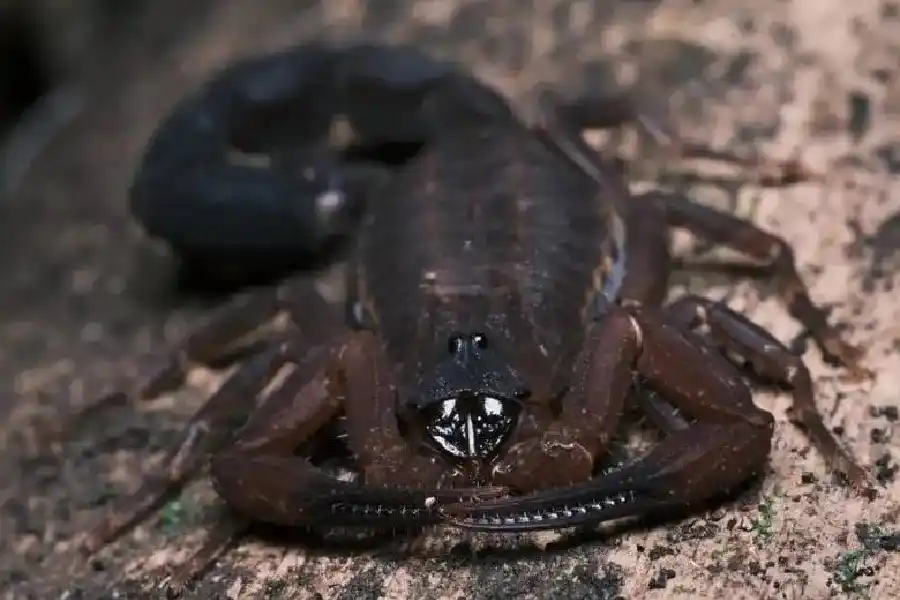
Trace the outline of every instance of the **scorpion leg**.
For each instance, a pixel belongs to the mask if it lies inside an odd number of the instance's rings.
[[[327,313],[329,308],[307,280],[298,277],[278,287],[272,286],[238,294],[216,310],[174,347],[157,356],[156,361],[126,390],[116,390],[92,401],[67,416],[39,429],[38,440],[49,449],[90,418],[108,407],[131,400],[140,401],[153,400],[184,385],[189,369],[195,365],[223,367],[243,349],[251,348],[260,342],[266,345],[266,336],[272,333],[266,329],[281,312],[286,312],[297,321],[303,321],[302,333],[305,338],[323,339],[337,326],[334,322],[321,318],[311,319],[303,318],[304,313]]]
[[[669,507],[701,503],[765,469],[773,432],[773,416],[755,406],[736,368],[723,359],[711,360],[698,345],[676,328],[637,306],[630,309],[611,307],[599,323],[592,324],[582,361],[576,368],[573,387],[559,422],[538,439],[525,441],[510,450],[512,463],[506,463],[510,487],[521,478],[529,488],[546,479],[556,484],[555,471],[577,471],[570,486],[536,492],[523,496],[482,502],[472,505],[452,505],[442,508],[450,522],[467,529],[487,531],[522,531],[558,528],[639,515]],[[661,443],[645,457],[617,471],[590,480],[593,458],[608,439],[608,432],[620,411],[631,382],[632,368],[691,420],[689,427],[672,429]]]
[[[671,320],[688,329],[707,327],[711,343],[727,352],[726,356],[739,356],[748,362],[753,374],[764,380],[784,385],[793,390],[794,409],[797,419],[807,430],[810,437],[831,467],[844,473],[855,488],[861,491],[875,488],[875,483],[871,475],[855,461],[852,457],[839,443],[824,423],[815,403],[813,384],[808,370],[802,359],[792,353],[779,341],[766,331],[748,319],[719,302],[696,296],[686,296],[679,299],[666,308]]]
[[[586,130],[614,128],[633,123],[656,144],[674,158],[708,159],[731,163],[739,167],[753,171],[759,184],[766,186],[781,186],[824,178],[795,159],[781,161],[758,156],[754,157],[743,156],[731,151],[712,148],[706,145],[685,140],[678,135],[661,108],[640,100],[634,92],[622,92],[603,96],[585,96],[565,101],[557,99],[545,101],[542,106],[536,127],[539,132],[543,132],[566,154],[602,184],[604,178],[596,172],[596,158],[590,158],[595,152],[579,135]]]
[[[871,374],[859,365],[863,351],[843,340],[838,330],[828,324],[826,312],[812,301],[806,287],[799,276],[791,247],[785,240],[764,231],[747,221],[691,201],[687,197],[671,194],[654,194],[619,207],[626,215],[631,210],[638,219],[648,216],[670,226],[683,228],[712,242],[724,245],[745,253],[757,260],[764,261],[778,283],[781,297],[791,313],[812,335],[828,359],[851,369],[856,376],[866,376]],[[553,144],[602,186],[609,187],[611,179],[603,174],[603,160],[576,134],[576,129],[590,126],[592,114],[602,126],[607,126],[626,115],[625,109],[614,102],[608,105],[598,100],[571,114],[546,108],[542,113],[544,120],[538,128]],[[652,261],[656,258],[668,260],[668,248],[663,246],[658,235],[650,235],[652,248],[645,249],[644,257]],[[654,285],[654,299],[661,300],[660,292],[664,289],[661,282]],[[613,197],[623,198],[627,190],[616,186]],[[633,285],[646,285],[651,283],[649,279],[637,280]],[[653,214],[649,216],[647,204],[656,204]],[[632,119],[639,119],[641,115],[632,108]],[[654,221],[645,226],[659,229]],[[642,199],[646,206],[634,208]],[[633,228],[635,218],[629,218],[629,226]],[[658,272],[657,268],[646,272]],[[605,105],[609,113],[603,111]]]
[[[277,346],[254,357],[229,378],[188,423],[179,445],[165,458],[161,467],[135,492],[107,511],[98,524],[89,531],[80,544],[89,554],[97,551],[159,508],[167,497],[178,492],[191,477],[202,468],[205,457],[224,443],[233,429],[251,412],[254,399],[288,359],[286,346]]]
[[[721,303],[695,296],[686,296],[665,307],[664,315],[667,321],[685,331],[692,331],[704,326],[709,329],[709,335],[697,340],[702,344],[712,341],[716,347],[709,350],[716,353],[720,347],[747,359],[753,375],[758,379],[783,385],[793,390],[794,407],[799,421],[807,430],[813,442],[832,467],[845,473],[852,484],[859,489],[873,486],[871,476],[844,450],[826,426],[816,406],[812,381],[805,363],[765,330]],[[666,205],[655,201],[658,194],[652,193],[635,198],[629,218],[629,234],[647,242],[638,245],[629,259],[629,270],[621,292],[625,302],[637,302],[646,306],[659,306],[664,299],[670,264],[667,241]],[[652,406],[656,399],[649,399],[644,407],[658,417],[674,422],[668,407]],[[788,267],[788,276],[796,289],[796,271]],[[749,229],[750,225],[735,219],[742,228]],[[771,243],[782,246],[777,240]]]
[[[376,340],[369,331],[351,333],[288,378],[282,388],[252,416],[231,445],[212,459],[212,477],[217,491],[235,511],[250,519],[279,525],[396,526],[421,526],[441,520],[437,509],[442,502],[462,502],[499,496],[503,489],[494,487],[469,489],[445,487],[444,468],[430,457],[412,454],[398,428],[390,370],[386,369]],[[350,447],[362,467],[364,484],[340,481],[294,453],[297,447],[340,411],[342,404]]]
[[[723,245],[744,253],[757,260],[763,261],[774,277],[782,300],[790,312],[810,333],[822,350],[827,359],[850,369],[858,376],[864,376],[869,373],[859,364],[864,352],[844,340],[839,331],[828,323],[826,311],[812,302],[807,288],[799,277],[792,249],[784,239],[766,232],[749,222],[723,212],[693,202],[682,196],[671,194],[654,194],[653,199],[659,203],[670,226],[682,228],[711,242]]]
[[[157,509],[167,497],[175,493],[204,466],[207,456],[222,447],[236,428],[251,415],[257,397],[288,361],[296,361],[322,340],[344,330],[339,313],[332,310],[307,279],[296,278],[279,287],[242,294],[218,310],[210,320],[187,336],[174,352],[165,357],[163,366],[139,384],[130,396],[140,400],[151,399],[180,385],[190,364],[211,364],[230,352],[264,323],[281,311],[286,311],[292,320],[286,330],[264,340],[264,346],[237,369],[209,399],[188,423],[179,445],[164,459],[162,467],[135,492],[110,511],[86,536],[82,546],[91,553],[98,550]],[[303,310],[316,315],[316,319],[304,318]],[[94,404],[86,410],[92,413],[100,404]],[[305,324],[302,328],[296,325],[299,320]],[[86,412],[77,415],[83,419]]]

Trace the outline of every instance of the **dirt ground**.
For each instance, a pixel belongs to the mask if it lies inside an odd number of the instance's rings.
[[[681,521],[590,535],[552,534],[511,539],[434,532],[432,543],[412,553],[394,547],[352,552],[256,537],[243,539],[183,596],[190,598],[811,598],[839,597],[900,598],[900,506],[898,388],[900,304],[894,303],[900,203],[900,4],[891,0],[728,0],[597,3],[589,0],[397,0],[381,3],[335,0],[310,8],[313,3],[270,0],[263,10],[241,0],[156,3],[111,41],[85,87],[84,109],[34,161],[18,188],[0,204],[0,382],[4,423],[0,432],[0,598],[157,598],[167,568],[188,556],[223,517],[206,481],[200,480],[156,517],[85,564],[64,559],[71,540],[109,500],[134,488],[216,380],[215,375],[197,374],[188,390],[135,410],[124,407],[100,416],[56,457],[34,457],[30,426],[115,387],[185,331],[201,307],[175,303],[168,293],[168,259],[144,239],[125,211],[126,188],[144,143],[166,108],[209,73],[238,56],[280,48],[310,38],[371,38],[410,41],[473,65],[478,74],[525,104],[548,86],[574,90],[639,79],[668,97],[680,130],[689,138],[786,157],[794,153],[830,174],[827,182],[763,190],[749,183],[691,184],[698,199],[734,210],[792,241],[804,280],[854,342],[868,349],[864,364],[877,374],[871,381],[853,382],[826,364],[813,344],[805,352],[826,421],[886,486],[874,502],[855,496],[834,481],[804,435],[788,420],[789,396],[759,392],[757,402],[776,415],[776,437],[767,477],[732,501]],[[684,286],[727,301],[789,342],[801,333],[765,284],[698,276],[683,279]]]

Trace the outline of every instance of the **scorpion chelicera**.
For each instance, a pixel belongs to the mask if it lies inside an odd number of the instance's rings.
[[[859,370],[860,352],[842,339],[800,281],[789,244],[743,220],[670,193],[630,194],[619,168],[581,139],[582,130],[636,123],[681,156],[706,155],[767,168],[766,184],[786,184],[814,176],[795,162],[779,164],[703,149],[670,135],[626,93],[546,103],[528,120],[499,94],[459,68],[403,46],[361,45],[309,45],[231,66],[176,108],[151,141],[133,190],[135,212],[148,229],[191,257],[210,262],[298,254],[343,231],[352,235],[345,310],[334,310],[303,275],[237,295],[183,341],[162,369],[137,386],[134,397],[151,398],[180,385],[190,364],[212,364],[251,339],[254,350],[194,417],[161,471],[88,535],[87,547],[97,549],[150,512],[203,465],[209,453],[215,490],[239,516],[280,525],[397,526],[449,523],[472,530],[519,531],[592,523],[702,502],[764,470],[773,437],[773,416],[754,405],[744,374],[792,388],[796,415],[826,459],[858,488],[870,486],[870,476],[840,446],[817,412],[810,375],[803,361],[763,329],[716,301],[690,295],[665,305],[670,264],[669,229],[679,227],[766,264],[786,306],[832,360]],[[636,397],[665,437],[648,455],[611,472],[596,472],[630,397]],[[341,480],[311,461],[309,443],[335,422],[354,460],[357,480]],[[234,150],[272,155],[263,166],[233,159]],[[352,144],[337,149],[332,138],[337,121]],[[629,396],[636,381],[656,393]],[[277,324],[251,336],[263,323]]]

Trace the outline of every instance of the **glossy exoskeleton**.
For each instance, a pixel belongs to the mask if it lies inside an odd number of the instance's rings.
[[[333,310],[302,277],[239,296],[181,343],[165,366],[134,393],[145,399],[179,385],[189,364],[213,364],[261,324],[285,317],[189,423],[183,443],[171,453],[162,471],[88,535],[87,547],[98,549],[180,487],[213,452],[211,473],[216,490],[240,516],[281,525],[423,525],[449,521],[467,529],[509,531],[558,527],[641,514],[666,506],[702,501],[764,470],[773,434],[773,416],[755,406],[733,358],[740,355],[754,374],[792,388],[797,415],[822,453],[857,486],[869,485],[869,476],[842,450],[816,410],[810,376],[802,361],[764,330],[719,303],[690,295],[664,307],[669,269],[669,228],[678,227],[767,263],[788,308],[832,359],[855,368],[860,355],[830,326],[798,277],[790,248],[784,241],[736,218],[671,194],[630,195],[619,173],[580,139],[581,130],[638,122],[662,130],[626,93],[543,105],[537,118],[521,119],[496,92],[452,67],[425,59],[409,48],[310,46],[235,67],[207,86],[181,126],[171,119],[163,126],[173,140],[198,130],[198,117],[211,132],[242,131],[248,148],[257,134],[281,147],[324,150],[324,178],[297,183],[288,175],[223,166],[221,147],[153,147],[136,183],[136,198],[179,197],[198,217],[173,218],[182,208],[160,203],[158,231],[177,245],[256,252],[266,210],[279,222],[266,238],[283,248],[307,242],[291,235],[290,205],[299,203],[296,232],[318,231],[317,198],[342,188],[357,164],[327,149],[326,133],[339,116],[352,125],[354,136],[368,146],[413,140],[421,145],[405,162],[366,180],[366,208],[348,271],[347,311]],[[641,405],[667,436],[649,455],[613,473],[597,475],[594,468],[609,444],[636,376],[659,393]],[[360,474],[356,482],[340,481],[296,450],[337,421]],[[759,162],[785,184],[808,176],[798,165]],[[682,154],[704,153],[672,136],[671,148]],[[286,364],[292,368],[272,390],[259,396]],[[185,568],[191,573],[209,554],[203,554]],[[147,202],[143,222],[153,222]]]
[[[509,111],[497,94],[459,72],[454,65],[433,59],[411,48],[364,44],[338,48],[323,44],[311,44],[298,49],[246,60],[227,68],[176,105],[150,138],[130,191],[130,211],[150,236],[163,240],[175,251],[187,283],[229,290],[243,284],[264,283],[330,257],[355,230],[367,196],[386,177],[393,165],[404,162],[440,131],[473,116]]]

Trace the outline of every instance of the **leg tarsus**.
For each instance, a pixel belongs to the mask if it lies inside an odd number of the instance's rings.
[[[674,153],[682,157],[690,159],[706,159],[729,163],[752,172],[756,183],[763,187],[783,187],[805,182],[816,182],[825,183],[826,175],[806,165],[797,157],[781,160],[758,156],[743,156],[735,152],[724,150],[714,149],[704,145],[691,143],[680,143],[675,146]]]
[[[759,326],[721,303],[697,296],[684,296],[668,307],[667,313],[680,327],[693,328],[704,326],[709,328],[709,341],[724,350],[737,353],[748,362],[756,376],[788,387],[793,391],[795,419],[806,428],[810,438],[832,468],[843,471],[853,487],[860,491],[874,489],[877,485],[872,475],[858,464],[840,444],[825,424],[816,406],[813,385],[809,372],[803,360],[792,353],[779,341]]]
[[[146,370],[148,374],[142,376],[126,390],[115,390],[99,397],[62,418],[57,418],[50,424],[39,426],[36,436],[45,450],[55,447],[94,416],[110,408],[133,400],[142,401],[153,400],[184,385],[190,366],[198,364],[210,366],[225,355],[235,351],[236,343],[245,339],[277,313],[281,301],[275,288],[267,288],[237,295],[220,307],[173,348],[154,360],[154,365]]]
[[[248,522],[232,516],[226,523],[218,523],[200,548],[170,574],[166,583],[167,598],[177,598],[182,594],[185,588],[189,584],[235,543],[235,541],[245,533],[248,527]]]
[[[591,147],[573,139],[586,130],[612,128],[632,123],[670,159],[705,159],[728,163],[753,172],[756,183],[765,187],[780,187],[808,181],[824,181],[826,176],[805,165],[797,158],[778,160],[758,156],[752,157],[742,156],[732,151],[711,148],[707,145],[684,140],[676,131],[671,119],[656,101],[660,96],[631,90],[604,96],[585,96],[565,101],[558,98],[547,99],[542,105],[537,129],[548,134],[559,149],[591,175],[596,175],[597,157],[591,157]],[[567,129],[567,134],[564,139],[554,133]]]
[[[259,355],[232,375],[208,401],[189,423],[178,447],[169,454],[157,471],[148,478],[135,493],[120,501],[117,507],[109,509],[107,513],[93,529],[89,531],[82,543],[83,548],[90,553],[94,553],[152,513],[172,494],[176,493],[203,465],[204,458],[226,442],[235,423],[245,419],[250,412],[256,396],[284,363],[286,358],[283,348],[273,348],[267,353]]]
[[[865,352],[844,340],[837,328],[829,325],[826,312],[812,301],[807,288],[799,277],[792,248],[785,240],[762,230],[753,224],[729,214],[693,202],[682,196],[674,194],[655,194],[655,200],[663,207],[669,223],[673,226],[683,228],[704,239],[740,251],[757,260],[764,261],[770,268],[779,290],[779,294],[792,316],[808,330],[828,359],[850,369],[860,377],[870,375],[869,371],[858,364]]]

